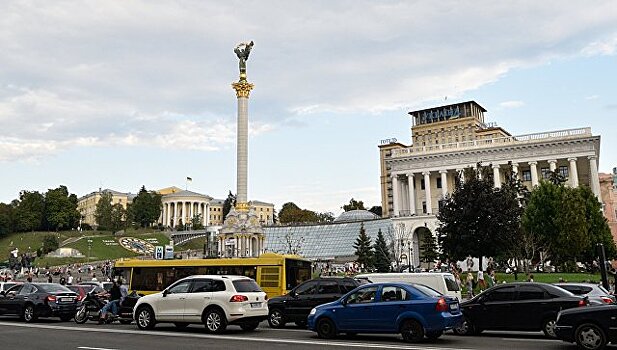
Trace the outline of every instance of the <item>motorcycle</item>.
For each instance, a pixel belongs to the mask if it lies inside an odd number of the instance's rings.
[[[87,293],[81,304],[78,308],[74,317],[74,321],[79,324],[82,324],[89,320],[99,322],[101,315],[100,311],[108,301],[105,300],[98,296],[94,289]],[[133,320],[133,310],[136,303],[140,296],[134,291],[126,297],[119,307],[118,315],[109,314],[109,317],[104,321],[107,323],[111,323],[117,320],[122,324],[130,324]]]

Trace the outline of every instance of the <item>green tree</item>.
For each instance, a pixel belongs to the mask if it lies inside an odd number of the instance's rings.
[[[112,202],[112,194],[109,192],[102,192],[98,202],[97,203],[95,211],[95,220],[98,226],[97,229],[102,230],[112,229],[113,226],[112,221],[112,213],[113,209]]]
[[[55,250],[59,248],[59,243],[58,239],[55,235],[51,234],[43,237],[43,246],[42,250],[43,254],[46,254]]]
[[[77,197],[73,194],[69,194],[67,187],[62,185],[57,188],[48,190],[45,195],[45,220],[48,229],[57,231],[63,229],[76,228],[80,215],[77,209]]]
[[[284,203],[281,210],[279,213],[279,219],[280,223],[284,224],[291,223],[312,223],[319,222],[320,219],[317,213],[309,210],[299,208],[296,204],[292,202]]]
[[[357,257],[356,262],[362,266],[363,266],[365,270],[369,270],[373,267],[374,257],[374,253],[372,249],[371,238],[367,234],[363,222],[360,228],[359,235],[355,242],[353,246],[356,249],[355,254]]]
[[[380,217],[382,216],[382,207],[380,206],[374,206],[370,208],[369,211]]]
[[[349,203],[350,204],[343,205],[342,209],[346,212],[348,211],[355,210],[366,210],[364,206],[363,201],[357,201],[353,198],[352,197]]]
[[[390,272],[391,267],[392,259],[387,243],[381,229],[379,229],[377,237],[373,247],[374,253],[374,265],[378,272]]]
[[[160,215],[162,203],[161,194],[154,192],[150,192],[146,190],[145,186],[142,187],[137,195],[133,200],[132,207],[132,214],[134,217],[134,221],[141,227],[148,227],[157,221]]]
[[[225,219],[227,215],[230,211],[232,207],[235,207],[236,203],[236,195],[235,195],[231,193],[233,192],[229,191],[228,195],[223,204],[223,220]]]
[[[0,237],[3,237],[14,231],[13,223],[13,208],[10,204],[0,203]]]
[[[435,262],[439,257],[438,246],[435,238],[428,230],[424,233],[422,243],[420,247],[420,261],[427,263],[431,269],[431,264]]]
[[[16,207],[15,214],[15,223],[17,231],[33,231],[42,229],[44,219],[45,199],[43,195],[37,191],[29,192],[31,191],[21,191]]]
[[[203,224],[202,223],[202,215],[200,214],[195,214],[191,220],[191,225],[192,229],[196,230],[200,230],[204,228]]]
[[[126,228],[126,210],[121,203],[115,203],[111,208],[111,214],[110,218],[111,220],[111,224],[110,228],[111,228],[113,232],[116,232]]]
[[[325,212],[323,213],[316,213],[318,222],[322,223],[326,223],[333,222],[335,218],[333,213],[331,212]]]
[[[461,260],[470,255],[479,257],[481,266],[483,256],[494,256],[509,249],[512,242],[510,236],[513,232],[518,232],[520,225],[520,216],[522,211],[516,192],[506,185],[499,188],[494,188],[492,169],[478,164],[476,168],[469,168],[465,170],[465,182],[457,181],[452,195],[445,199],[442,208],[437,216],[440,222],[437,232],[440,245],[445,256],[453,260]],[[511,169],[506,169],[507,173],[512,174]]]

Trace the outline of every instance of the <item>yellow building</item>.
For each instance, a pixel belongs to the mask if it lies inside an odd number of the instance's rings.
[[[89,225],[96,228],[97,225],[95,217],[96,207],[100,199],[104,193],[110,193],[112,196],[112,205],[121,204],[126,209],[128,203],[132,202],[135,195],[130,193],[124,193],[109,189],[101,190],[100,188],[99,191],[93,192],[78,199],[78,210],[81,215],[81,223]]]

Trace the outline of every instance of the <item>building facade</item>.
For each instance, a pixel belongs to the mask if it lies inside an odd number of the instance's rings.
[[[600,180],[601,193],[604,215],[608,222],[614,241],[617,242],[617,168],[614,168],[612,174],[600,174]]]
[[[99,191],[93,192],[83,196],[78,199],[78,210],[81,215],[81,224],[87,224],[94,228],[98,227],[95,219],[96,206],[104,193],[109,193],[112,197],[112,205],[121,204],[126,210],[128,203],[132,202],[135,195],[130,193],[125,193],[109,189],[100,190],[100,188]]]
[[[440,203],[454,187],[456,176],[461,176],[463,169],[479,164],[492,166],[495,187],[501,186],[505,168],[512,164],[513,170],[529,189],[537,186],[540,180],[548,178],[550,171],[557,171],[566,178],[569,186],[589,186],[600,199],[600,185],[598,173],[598,161],[600,149],[600,136],[593,135],[590,128],[571,129],[514,136],[498,126],[485,123],[485,109],[474,101],[409,112],[412,118],[412,144],[407,146],[394,140],[384,140],[380,146],[381,186],[383,215],[392,218],[393,225],[406,232],[413,244],[414,264],[419,264],[419,249],[422,232],[430,231],[434,235],[438,224],[437,215]]]

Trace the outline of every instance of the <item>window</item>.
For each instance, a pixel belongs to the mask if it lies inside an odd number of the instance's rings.
[[[507,286],[509,287],[505,287],[497,289],[486,295],[483,299],[487,302],[493,302],[510,301],[514,299],[515,291],[515,287],[513,286]]]
[[[548,179],[550,176],[550,172],[549,168],[541,168],[541,175],[543,179]]]
[[[386,302],[399,301],[408,300],[408,295],[407,291],[399,287],[390,286],[386,286],[382,288],[381,300],[382,302]]]
[[[350,295],[346,300],[347,304],[351,304],[372,303],[375,299],[376,294],[378,286],[369,287],[363,288]]]
[[[436,184],[438,189],[442,188],[442,183],[441,178],[437,178],[436,180]]]
[[[524,170],[522,173],[522,177],[523,181],[531,181],[531,171],[529,170]]]
[[[30,294],[34,292],[34,288],[32,285],[26,284],[25,284],[18,294],[21,295],[26,295]]]
[[[239,280],[234,280],[232,283],[237,292],[260,292],[262,291],[258,284],[253,280],[251,279],[241,279]]]
[[[458,291],[460,290],[458,285],[454,277],[455,276],[448,275],[444,275],[444,279],[446,283],[447,290],[450,291]]]
[[[422,179],[420,180],[421,190],[424,190],[425,188],[425,183],[424,179]]]
[[[540,288],[533,286],[520,286],[519,289],[518,300],[533,300],[544,299],[545,295],[544,291]]]
[[[426,201],[423,201],[422,204],[422,210],[425,215],[427,212],[427,210]]]
[[[569,177],[569,171],[567,166],[560,166],[558,169],[558,171],[559,175],[565,178]]]
[[[352,281],[348,280],[342,280],[340,284],[341,292],[344,293],[350,292],[352,290],[356,288],[356,284]]]
[[[191,285],[191,281],[183,281],[181,282],[176,284],[170,288],[168,290],[168,294],[188,293],[190,285]]]
[[[211,288],[212,282],[211,280],[203,280],[199,279],[201,280],[195,280],[192,288],[191,293],[197,293],[212,292]]]
[[[295,291],[296,295],[302,295],[315,294],[315,293],[317,289],[318,285],[317,281],[310,281],[308,282],[303,284],[298,287]]]
[[[339,294],[340,292],[337,281],[325,280],[319,281],[319,285],[317,293],[320,294]]]

